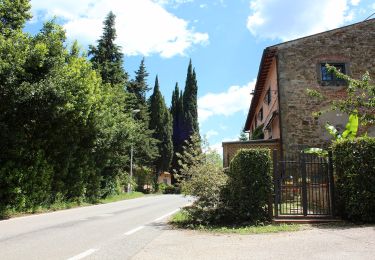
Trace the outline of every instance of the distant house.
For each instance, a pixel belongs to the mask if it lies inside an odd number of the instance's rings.
[[[168,172],[162,172],[158,177],[158,182],[159,184],[162,183],[169,185],[171,185],[171,174]]]
[[[375,73],[375,18],[366,21],[275,45],[265,48],[260,64],[258,75],[252,100],[246,121],[244,130],[248,132],[250,137],[256,128],[260,127],[264,134],[264,140],[269,140],[265,143],[248,141],[244,143],[238,142],[223,142],[224,156],[224,163],[226,167],[235,151],[234,146],[241,147],[241,143],[248,147],[255,146],[267,146],[271,143],[279,148],[281,152],[297,150],[306,147],[321,147],[327,145],[329,138],[324,128],[324,124],[328,121],[339,129],[343,129],[347,120],[347,115],[334,111],[330,111],[315,119],[311,112],[329,108],[329,101],[345,97],[346,83],[328,72],[325,67],[326,63],[333,65],[342,72],[354,78],[359,78],[368,70],[373,77]],[[316,89],[322,92],[326,99],[322,104],[310,99],[306,92],[307,88]],[[370,135],[375,135],[375,128],[366,129]]]

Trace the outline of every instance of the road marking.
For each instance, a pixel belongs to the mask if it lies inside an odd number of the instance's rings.
[[[67,259],[68,260],[77,260],[82,259],[92,254],[97,251],[99,250],[97,249],[90,249],[82,253]]]
[[[163,219],[172,215],[179,211],[181,209],[177,209],[173,211],[158,218],[153,221],[153,222],[157,222],[162,220]]]
[[[140,226],[136,228],[129,231],[125,233],[123,234],[125,235],[130,235],[144,228],[146,226]]]

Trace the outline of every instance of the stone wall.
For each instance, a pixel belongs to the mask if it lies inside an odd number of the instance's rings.
[[[258,140],[244,141],[224,142],[222,143],[223,149],[223,165],[224,167],[228,167],[230,162],[238,150],[242,149],[261,148],[269,148],[271,151],[275,149],[279,151],[280,151],[280,140],[278,139],[274,139],[270,140]]]
[[[306,88],[316,89],[322,92],[325,97],[329,100],[338,99],[345,97],[345,86],[323,86],[320,82],[320,72],[319,67],[320,63],[333,62],[339,62],[347,64],[347,74],[354,78],[360,78],[368,70],[373,79],[375,78],[375,18],[368,21],[334,30],[274,46],[278,49],[276,54],[277,61],[281,116],[281,134],[283,145],[283,150],[286,151],[302,145],[313,147],[319,147],[324,146],[328,143],[327,137],[322,134],[326,131],[324,128],[324,123],[313,117],[311,112],[318,111],[329,106],[329,102],[318,103],[306,95]],[[345,125],[346,121],[341,123]]]

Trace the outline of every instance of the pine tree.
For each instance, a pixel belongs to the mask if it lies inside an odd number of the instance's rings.
[[[146,69],[144,57],[141,61],[139,68],[135,73],[135,79],[130,82],[127,87],[128,92],[134,96],[134,100],[133,104],[132,109],[138,109],[141,111],[135,115],[136,119],[143,122],[148,126],[149,118],[148,109],[146,99],[146,94],[150,89],[147,83],[147,78],[149,74]]]
[[[143,166],[152,166],[152,162],[158,155],[157,145],[158,141],[153,137],[153,130],[149,129],[149,124],[150,118],[148,105],[146,101],[146,94],[150,89],[147,83],[147,78],[149,74],[146,69],[145,63],[145,59],[143,58],[140,64],[139,68],[135,73],[135,79],[128,84],[127,88],[129,95],[133,95],[133,101],[131,105],[131,110],[140,110],[134,116],[140,128],[137,134],[138,136],[134,155],[135,162]]]
[[[165,102],[160,90],[158,79],[156,76],[154,91],[149,100],[150,106],[150,129],[154,130],[153,137],[159,141],[158,147],[159,157],[155,160],[154,165],[155,169],[158,174],[164,171],[168,171],[171,163],[173,153],[172,130],[172,119],[170,113],[165,104]]]
[[[126,83],[128,77],[126,73],[123,68],[123,55],[121,52],[121,47],[115,44],[114,42],[116,38],[115,20],[115,16],[113,12],[109,12],[109,13],[104,21],[103,34],[98,41],[98,45],[96,47],[91,45],[89,47],[89,55],[91,55],[91,61],[93,65],[93,68],[99,71],[101,76],[104,83],[108,83],[113,86],[119,84],[124,87]]]
[[[199,135],[198,115],[197,108],[197,93],[198,89],[195,70],[192,66],[192,61],[190,60],[188,68],[186,80],[185,87],[182,99],[183,99],[184,120],[184,124],[183,129],[184,140],[188,140],[191,135],[195,134]]]
[[[31,5],[29,0],[16,0],[18,1],[10,0],[0,0],[0,33],[5,35],[14,30],[18,30],[22,29],[24,25],[27,20],[31,19],[32,16],[30,12]]]
[[[135,73],[135,79],[131,81],[131,85],[130,83],[128,87],[128,92],[130,93],[134,93],[136,96],[138,101],[144,103],[142,104],[146,103],[146,94],[150,89],[147,84],[147,78],[149,74],[146,69],[145,64],[145,60],[144,57],[141,61],[139,68]]]

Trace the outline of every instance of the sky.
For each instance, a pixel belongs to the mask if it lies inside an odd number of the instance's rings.
[[[196,71],[198,84],[198,114],[201,135],[206,137],[211,147],[222,153],[222,141],[233,141],[237,140],[244,125],[251,100],[251,92],[255,84],[262,52],[268,46],[335,28],[362,21],[375,12],[375,0],[314,0],[310,1],[292,0],[77,0],[31,0],[33,17],[25,26],[25,30],[33,34],[41,30],[42,23],[56,16],[56,21],[64,27],[68,38],[67,46],[77,39],[84,51],[90,43],[94,45],[102,33],[103,21],[110,10],[116,14],[117,45],[120,45],[125,56],[124,61],[125,69],[132,79],[143,57],[149,74],[148,82],[150,87],[154,86],[154,78],[158,75],[161,90],[168,106],[170,106],[172,92],[177,81],[179,87],[184,89],[188,63],[191,58]]]

